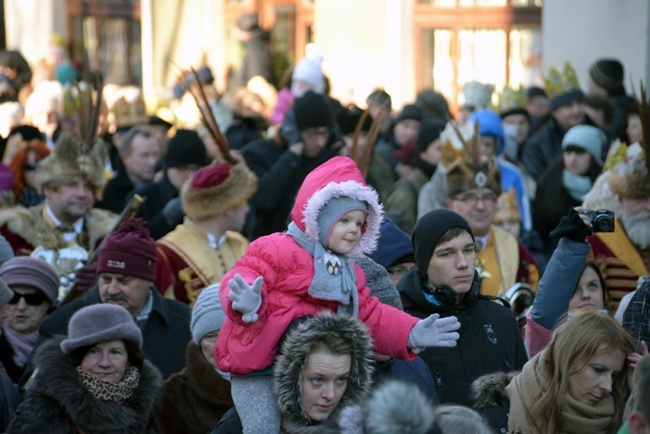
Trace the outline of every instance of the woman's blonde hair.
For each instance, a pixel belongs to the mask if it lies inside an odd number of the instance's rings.
[[[552,433],[563,432],[562,410],[566,408],[569,391],[569,375],[585,367],[589,361],[603,352],[617,349],[626,354],[635,350],[634,342],[628,333],[610,316],[601,312],[584,311],[577,312],[555,330],[546,351],[548,356],[543,366],[539,389],[535,391],[531,402],[537,403],[534,407],[527,410],[527,419],[540,433]],[[627,390],[627,368],[614,375],[612,381],[612,395],[614,399],[614,414],[608,432],[615,432],[620,424],[622,418]]]

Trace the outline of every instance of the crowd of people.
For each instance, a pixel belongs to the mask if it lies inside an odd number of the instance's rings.
[[[395,112],[389,92],[377,87],[360,107],[333,99],[319,54],[312,52],[288,69],[277,88],[267,35],[253,14],[240,17],[235,34],[245,47],[244,61],[225,94],[218,93],[208,64],[179,78],[168,110],[147,114],[140,89],[106,83],[61,55],[30,67],[17,52],[0,53],[0,78],[7,82],[0,105],[0,432],[17,433],[441,433],[650,433],[650,310],[650,106],[643,89],[625,90],[623,65],[616,59],[595,59],[584,92],[570,63],[548,70],[543,87],[495,89],[490,83],[470,82],[464,86],[464,103],[455,114],[442,94],[427,88]]]

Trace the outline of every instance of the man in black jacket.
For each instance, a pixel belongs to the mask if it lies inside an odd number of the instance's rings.
[[[335,155],[333,133],[333,120],[325,99],[319,94],[309,92],[294,102],[295,119],[296,127],[300,134],[300,141],[293,143],[278,143],[272,140],[258,140],[247,145],[240,151],[247,165],[258,177],[258,189],[249,202],[251,209],[249,213],[244,233],[251,241],[261,236],[275,232],[284,231],[287,227],[287,221],[297,192],[308,173]]]
[[[472,231],[467,222],[458,214],[450,210],[440,209],[426,214],[419,219],[412,234],[416,267],[405,274],[398,284],[405,312],[420,318],[425,318],[435,312],[442,317],[455,315],[461,323],[460,336],[456,347],[444,348],[428,348],[419,354],[431,370],[437,393],[441,404],[450,403],[472,406],[469,387],[474,379],[490,372],[520,370],[528,359],[516,320],[509,309],[480,294],[480,287],[474,267],[476,258],[475,241]]]

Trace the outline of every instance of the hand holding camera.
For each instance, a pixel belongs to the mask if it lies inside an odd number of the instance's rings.
[[[597,210],[597,211],[585,209],[581,207],[577,207],[570,210],[568,216],[563,217],[558,225],[550,234],[551,238],[558,238],[566,237],[578,242],[584,242],[586,237],[590,236],[595,232],[613,232],[615,224],[614,221],[614,212],[607,210]]]

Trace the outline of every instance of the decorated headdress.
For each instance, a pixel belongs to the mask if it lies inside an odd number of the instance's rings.
[[[561,72],[554,67],[550,67],[547,74],[544,78],[546,91],[550,100],[550,109],[553,111],[562,106],[570,103],[574,101],[584,101],[585,96],[580,88],[575,70],[569,62],[565,62],[564,68]]]
[[[501,194],[498,199],[496,212],[493,221],[494,224],[510,220],[515,220],[521,222],[521,214],[518,199],[515,191],[512,186],[508,191]]]
[[[129,129],[135,125],[144,125],[149,123],[149,118],[146,113],[146,107],[142,93],[140,89],[136,87],[129,86],[118,91],[118,96],[113,102],[110,111],[114,125],[117,130],[124,130]]]
[[[465,99],[464,106],[475,108],[485,108],[489,106],[491,102],[491,98],[495,88],[494,84],[481,83],[476,81],[472,81],[464,84],[464,97]]]
[[[528,99],[526,90],[522,86],[517,90],[507,85],[503,89],[499,96],[498,111],[502,119],[510,115],[517,114],[522,114],[528,117],[529,115],[526,109],[527,99]]]
[[[486,188],[494,191],[496,195],[501,195],[501,183],[500,174],[496,160],[494,157],[489,158],[485,156],[481,156],[479,151],[480,133],[480,126],[478,121],[473,125],[474,131],[471,140],[461,140],[462,134],[453,123],[452,128],[456,129],[459,141],[462,141],[463,151],[462,157],[451,163],[447,170],[446,176],[448,197],[452,197],[458,194],[468,190],[480,188]]]
[[[56,144],[54,152],[40,162],[36,174],[37,183],[41,186],[51,184],[59,183],[76,176],[82,176],[89,181],[93,189],[97,200],[101,200],[103,189],[107,181],[104,171],[107,158],[105,146],[101,140],[96,140],[99,114],[102,102],[102,84],[100,79],[96,91],[87,83],[83,81],[74,86],[67,86],[65,90],[65,99],[66,115],[75,121],[79,134],[77,138],[68,133],[62,133]]]

